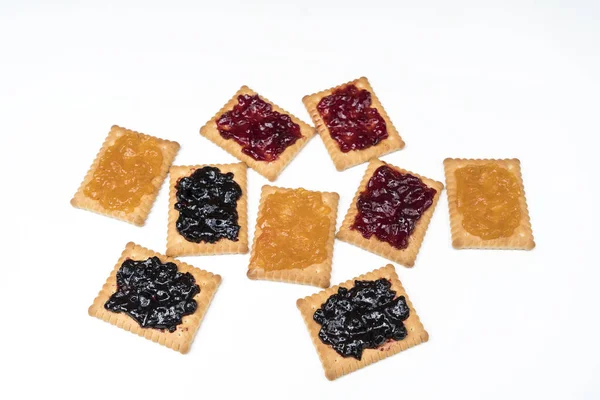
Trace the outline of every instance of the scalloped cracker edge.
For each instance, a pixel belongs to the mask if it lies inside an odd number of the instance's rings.
[[[308,297],[297,300],[297,306],[301,313],[319,357],[328,380],[333,380],[417,345],[428,341],[429,335],[421,322],[392,265],[388,265],[335,286]],[[344,357],[340,355],[330,346],[322,342],[318,336],[321,326],[313,318],[314,313],[332,295],[337,293],[339,287],[344,287],[349,289],[354,286],[354,280],[375,280],[382,278],[388,279],[391,283],[391,290],[395,291],[398,296],[405,296],[407,304],[410,310],[410,316],[404,323],[408,333],[405,339],[398,341],[390,341],[375,349],[365,349],[360,361],[352,357]]]
[[[379,100],[366,77],[364,77],[348,82],[338,86],[309,95],[304,96],[302,100],[316,127],[337,170],[341,171],[403,148],[405,144]],[[335,90],[351,84],[355,85],[357,88],[366,90],[371,94],[372,100],[372,107],[376,108],[386,123],[388,133],[388,137],[380,142],[376,145],[362,150],[356,150],[345,153],[341,151],[338,143],[332,138],[328,128],[318,111],[317,107],[322,98],[331,95]]]
[[[530,250],[534,248],[535,244],[527,205],[526,198],[519,160],[515,158],[513,159],[460,159],[446,158],[444,162],[451,229],[452,243],[453,247],[457,249],[511,249]],[[520,198],[521,220],[519,225],[510,237],[503,237],[495,239],[485,240],[469,233],[464,229],[462,224],[463,216],[458,210],[457,197],[457,185],[455,173],[457,169],[471,165],[480,165],[494,163],[507,169],[515,175],[521,189],[522,194]]]
[[[283,170],[315,134],[315,129],[292,114],[284,110],[275,104],[246,86],[242,86],[235,94],[200,130],[200,134],[208,139],[235,157],[266,178],[270,181],[274,181]],[[258,95],[260,99],[270,104],[275,111],[290,116],[293,122],[299,125],[302,137],[293,144],[285,149],[276,160],[271,162],[259,161],[242,152],[242,147],[233,140],[223,138],[220,133],[216,124],[216,120],[226,112],[231,110],[238,102],[237,97],[245,94],[253,96]]]
[[[413,267],[424,238],[432,216],[444,187],[442,183],[386,163],[376,159],[377,160],[371,160],[343,222],[336,236],[338,239],[349,243],[408,267]],[[407,248],[403,249],[398,249],[385,242],[381,241],[374,235],[369,239],[364,238],[359,231],[351,229],[358,211],[356,205],[361,192],[364,191],[369,181],[376,169],[385,165],[403,174],[409,174],[418,178],[429,187],[436,190],[432,205],[424,212],[416,224],[415,228],[408,240],[409,242]]]
[[[247,166],[243,163],[237,163],[233,164],[212,164],[189,166],[171,166],[170,173],[169,206],[168,217],[167,242],[166,256],[184,256],[230,254],[243,254],[248,252],[248,214],[247,203],[248,199],[247,188],[247,176],[246,178]],[[239,185],[242,190],[242,195],[237,202],[238,222],[240,229],[238,236],[238,241],[234,241],[224,238],[214,243],[210,243],[204,242],[196,243],[188,241],[177,231],[176,223],[180,213],[174,208],[177,201],[175,186],[180,178],[191,175],[194,171],[205,166],[209,166],[219,168],[222,173],[233,173],[235,182]]]
[[[263,215],[266,198],[271,194],[279,192],[289,192],[299,190],[295,189],[282,188],[265,185],[262,189],[251,255],[247,275],[250,279],[257,280],[267,280],[301,284],[316,286],[323,288],[329,287],[332,268],[333,251],[339,198],[338,193],[310,191],[308,192],[321,194],[323,202],[331,208],[330,221],[330,230],[326,245],[327,255],[325,261],[302,268],[268,271],[255,265],[256,249],[256,245],[262,232],[262,230],[258,224]]]
[[[171,258],[130,242],[126,247],[106,282],[88,311],[89,315],[105,321],[125,330],[146,338],[183,354],[189,351],[191,344],[221,281],[221,277],[197,268],[178,260]],[[115,313],[105,309],[104,305],[111,295],[116,292],[116,273],[126,259],[145,260],[156,255],[163,263],[172,262],[176,264],[179,271],[191,273],[202,290],[194,298],[198,305],[196,310],[193,314],[183,317],[182,322],[174,332],[150,328],[143,328],[132,318],[125,313]]]
[[[169,141],[114,125],[113,125],[109,133],[86,175],[83,180],[78,190],[71,201],[72,206],[133,224],[139,226],[143,226],[147,218],[154,203],[169,169],[180,147],[177,142]],[[140,203],[132,212],[127,213],[117,210],[108,210],[103,207],[98,200],[92,199],[86,196],[84,191],[86,186],[93,178],[95,172],[99,165],[100,161],[107,149],[114,145],[115,141],[126,133],[132,133],[154,139],[162,151],[163,161],[160,169],[152,181],[153,191],[142,196]]]

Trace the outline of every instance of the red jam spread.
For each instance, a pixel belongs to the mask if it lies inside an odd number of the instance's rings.
[[[299,125],[292,121],[290,116],[273,110],[271,105],[263,100],[257,95],[252,96],[245,94],[238,96],[238,104],[234,106],[232,110],[226,112],[217,119],[216,123],[221,136],[225,139],[232,139],[242,147],[242,152],[256,160],[269,162],[276,160],[283,151],[302,137]]]
[[[372,101],[370,92],[350,84],[337,89],[330,95],[322,98],[316,107],[329,130],[331,136],[338,144],[342,152],[346,153],[353,150],[362,150],[378,144],[388,136],[386,123],[376,108],[371,107]]]
[[[365,190],[361,193],[357,202],[358,213],[351,228],[359,231],[365,239],[370,239],[374,234],[378,240],[388,243],[398,249],[407,249],[409,239],[418,221],[426,210],[432,205],[436,190],[427,186],[419,178],[409,174],[405,174],[384,165],[378,168],[370,179]]]

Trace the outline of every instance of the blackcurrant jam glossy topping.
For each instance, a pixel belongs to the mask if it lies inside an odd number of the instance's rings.
[[[125,260],[116,274],[117,290],[108,300],[104,306],[107,310],[118,313],[125,312],[144,328],[166,329],[170,332],[174,332],[184,316],[192,314],[197,310],[197,304],[193,297],[200,292],[200,288],[196,283],[195,278],[189,273],[182,273],[177,270],[177,265],[171,262],[162,263],[158,257],[151,257],[146,260],[140,261],[129,259]]]
[[[354,150],[361,150],[375,145],[388,137],[386,123],[376,108],[371,107],[372,101],[370,92],[350,84],[337,89],[330,95],[322,98],[316,107],[329,130],[331,136],[338,144],[342,152],[348,152]]]
[[[374,234],[378,240],[388,243],[398,249],[405,249],[408,245],[409,238],[414,230],[416,224],[426,210],[432,205],[436,190],[427,186],[419,178],[409,174],[405,174],[384,165],[378,168],[370,179],[364,191],[360,194],[357,204],[358,212],[351,228],[359,231],[365,239],[370,239]]]
[[[238,96],[238,104],[234,106],[232,110],[226,112],[217,119],[216,123],[221,136],[226,139],[232,139],[242,147],[242,152],[256,160],[269,162],[276,160],[283,151],[302,137],[299,125],[292,121],[290,116],[273,110],[271,105],[263,100],[257,95],[252,96],[245,94]]]
[[[196,170],[190,176],[179,179],[176,185],[176,195],[177,201],[174,208],[179,211],[179,217],[176,223],[176,229],[187,241],[198,243],[203,242],[214,243],[223,238],[233,241],[238,241],[240,227],[238,223],[237,202],[243,194],[239,185],[235,182],[233,173],[223,173],[217,168],[208,166]]]
[[[390,289],[391,282],[384,278],[372,281],[355,281],[355,286],[350,289],[340,287],[337,294],[330,296],[313,315],[313,319],[321,326],[319,337],[323,343],[330,345],[339,354],[344,357],[353,357],[360,360],[365,349],[374,349],[390,341],[396,341],[403,340],[408,334],[403,322],[410,316],[410,310],[403,295],[396,298],[396,292]]]

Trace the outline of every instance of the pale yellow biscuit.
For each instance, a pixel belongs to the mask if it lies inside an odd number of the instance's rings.
[[[304,96],[303,102],[315,125],[337,170],[341,171],[365,162],[371,159],[376,158],[403,148],[405,144],[369,83],[366,77],[362,77],[353,81],[316,93],[310,95]],[[357,88],[366,90],[371,94],[372,102],[372,107],[377,109],[379,113],[386,123],[388,137],[374,146],[361,150],[350,151],[345,153],[341,151],[338,143],[332,138],[328,128],[321,116],[317,108],[321,99],[332,94],[335,90],[350,84],[354,84]]]
[[[170,187],[168,221],[167,247],[166,254],[169,256],[186,256],[247,253],[248,249],[248,240],[247,183],[246,174],[247,168],[244,163],[238,163],[234,164],[218,164],[187,166],[172,166],[170,170]],[[210,166],[218,168],[223,173],[233,173],[235,182],[239,185],[242,190],[242,195],[237,202],[238,222],[240,229],[238,236],[238,241],[233,241],[228,239],[222,238],[215,243],[207,243],[203,242],[197,243],[187,241],[176,229],[176,223],[180,213],[175,208],[175,204],[177,200],[175,187],[179,179],[186,176],[190,176],[194,171],[205,166]]]
[[[221,277],[197,268],[178,260],[160,254],[130,242],[126,247],[106,282],[88,311],[89,315],[101,319],[118,327],[139,335],[179,352],[183,354],[187,353],[213,297],[221,281]],[[192,274],[201,290],[194,298],[198,304],[195,312],[182,318],[182,322],[174,332],[150,328],[142,328],[135,320],[125,313],[115,313],[105,309],[104,305],[117,289],[116,274],[124,261],[128,259],[139,260],[145,260],[154,256],[158,257],[163,263],[172,262],[176,264],[179,271],[184,273],[188,272]]]
[[[151,209],[169,169],[180,147],[178,143],[158,138],[127,129],[114,125],[111,129],[95,159],[78,190],[71,201],[73,206],[127,222],[139,226],[143,226],[149,214]],[[123,211],[105,209],[98,200],[91,199],[85,195],[84,189],[92,179],[102,157],[108,148],[112,146],[118,138],[127,133],[133,133],[154,139],[162,151],[163,161],[159,171],[152,181],[154,189],[152,192],[142,196],[140,203],[132,212],[127,213]]]
[[[383,267],[310,296],[297,301],[297,306],[303,317],[328,379],[333,380],[409,348],[428,341],[429,335],[424,328],[397,275],[393,266],[389,264]],[[388,279],[391,283],[391,290],[395,291],[397,296],[404,296],[410,311],[410,315],[404,322],[408,335],[401,341],[391,341],[375,349],[365,349],[360,360],[350,357],[344,357],[339,354],[329,345],[322,342],[318,335],[322,326],[313,320],[314,312],[331,296],[337,293],[339,287],[352,288],[355,284],[355,280],[376,280],[382,278]]]
[[[285,149],[276,160],[270,162],[258,161],[242,152],[242,147],[233,140],[224,139],[221,135],[217,127],[216,121],[226,112],[232,110],[234,106],[238,104],[238,96],[246,94],[251,96],[258,95],[258,94],[246,86],[242,86],[235,94],[200,130],[200,134],[208,139],[244,163],[269,180],[273,182],[282,171],[316,133],[315,129],[288,112],[273,103],[264,97],[259,95],[260,99],[270,104],[273,110],[289,116],[293,122],[299,125],[302,137],[293,144]]]
[[[446,158],[444,162],[451,228],[452,242],[453,247],[459,249],[475,248],[480,249],[516,249],[529,250],[533,249],[535,245],[526,199],[520,166],[520,161],[517,159],[458,159]],[[521,211],[521,220],[519,225],[511,236],[494,239],[485,240],[480,237],[472,235],[465,230],[462,223],[463,217],[458,209],[457,198],[457,185],[455,173],[457,169],[471,165],[482,165],[493,163],[507,169],[515,175],[521,189],[520,205]]]
[[[253,243],[249,266],[247,276],[251,279],[269,280],[310,285],[324,288],[329,287],[332,267],[333,250],[339,197],[338,193],[324,192],[312,192],[321,194],[323,202],[331,208],[330,221],[330,230],[326,245],[327,255],[325,261],[302,268],[268,271],[255,265],[256,249],[256,244],[260,237],[262,230],[258,223],[263,215],[263,210],[266,199],[271,194],[278,192],[288,192],[297,190],[299,189],[292,189],[282,188],[265,185],[262,190]]]
[[[437,204],[444,185],[441,183],[411,172],[386,163],[377,159],[371,160],[359,187],[336,237],[341,240],[352,244],[408,267],[414,266],[415,261],[434,211]],[[365,189],[369,181],[376,169],[384,165],[390,167],[404,174],[409,174],[419,178],[425,185],[436,190],[432,205],[422,214],[408,240],[408,247],[404,249],[398,249],[385,242],[381,241],[374,235],[369,239],[364,238],[360,232],[351,228],[358,213],[357,202],[360,195]]]

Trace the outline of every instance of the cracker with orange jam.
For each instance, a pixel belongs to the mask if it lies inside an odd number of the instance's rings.
[[[519,160],[515,159],[455,159],[449,158],[444,161],[453,247],[459,249],[473,248],[478,249],[513,249],[530,250],[535,247]]]
[[[310,296],[297,300],[297,306],[301,313],[319,357],[328,380],[333,380],[417,345],[428,341],[429,335],[423,326],[398,277],[393,266],[389,264],[383,267]],[[403,321],[407,334],[402,340],[389,340],[381,346],[371,349],[364,349],[360,360],[353,357],[345,357],[341,355],[330,345],[323,342],[319,336],[321,325],[314,320],[314,313],[327,301],[330,296],[335,295],[340,287],[348,289],[355,287],[355,280],[365,280],[374,281],[382,278],[387,279],[391,284],[390,289],[396,292],[396,297],[404,296],[409,310],[409,317]]]
[[[366,77],[363,77],[332,88],[321,91],[310,95],[304,96],[303,102],[315,125],[337,170],[341,171],[403,148],[405,144],[379,100]],[[346,88],[351,85],[355,86],[358,90],[364,90],[370,94],[371,99],[371,103],[370,107],[376,110],[384,121],[387,132],[387,137],[375,144],[365,148],[352,150],[346,152],[342,151],[339,143],[333,138],[329,128],[318,108],[320,102],[325,98],[332,95],[338,90]],[[346,112],[343,120],[351,119]]]
[[[143,134],[114,125],[111,129],[101,148],[79,188],[70,202],[73,206],[140,226],[144,225],[168,171],[180,147],[178,143]]]
[[[247,168],[243,162],[234,164],[219,164],[188,166],[172,166],[170,170],[170,187],[168,221],[167,247],[166,254],[170,256],[185,256],[248,253],[248,216],[247,203],[248,199],[246,174]],[[176,185],[181,178],[189,176],[195,171],[205,166],[218,168],[222,174],[232,173],[234,181],[240,186],[242,193],[241,197],[237,200],[236,207],[240,229],[236,241],[221,237],[216,243],[202,242],[197,243],[189,241],[179,233],[176,226],[180,213],[174,208],[177,201],[177,192]]]
[[[274,181],[284,169],[306,144],[316,133],[315,129],[288,112],[284,110],[267,99],[246,86],[242,86],[235,94],[200,130],[200,134],[208,139],[238,159],[243,162],[270,181]],[[292,143],[286,145],[281,153],[273,156],[275,158],[268,160],[260,160],[248,154],[248,151],[244,151],[244,147],[232,138],[225,138],[219,129],[218,122],[227,112],[230,116],[234,111],[235,107],[240,105],[239,98],[244,96],[248,96],[252,97],[257,96],[260,103],[264,102],[270,107],[272,112],[281,114],[283,118],[289,118],[292,124],[298,124],[300,137]],[[277,136],[282,134],[278,127],[272,127],[272,121],[263,124],[264,121],[259,121],[261,130],[267,125],[271,128],[276,130]],[[240,114],[236,114],[240,118],[247,118]],[[247,126],[252,126],[252,123],[248,123]]]
[[[250,279],[259,279],[328,287],[330,283],[337,209],[339,198],[338,193],[309,191],[302,189],[293,189],[281,188],[265,185],[262,190],[249,267],[247,274]]]
[[[444,186],[442,183],[394,166],[378,160],[371,160],[353,200],[341,226],[336,235],[338,239],[352,244],[408,267],[413,267],[428,227],[430,221]],[[352,228],[358,213],[357,203],[362,192],[365,191],[370,180],[378,169],[383,166],[387,166],[393,170],[405,175],[409,175],[417,178],[427,187],[436,190],[432,203],[422,214],[416,223],[413,231],[409,234],[407,247],[403,248],[398,248],[393,246],[389,243],[378,239],[374,233],[370,238],[364,237],[362,233]]]
[[[183,354],[187,353],[221,281],[221,277],[197,268],[178,260],[160,254],[136,244],[129,242],[126,246],[109,277],[88,311],[89,315],[103,320],[123,329],[158,343]],[[117,290],[117,274],[123,263],[128,259],[143,261],[151,257],[158,257],[162,263],[171,262],[175,264],[179,272],[192,274],[201,291],[193,297],[197,304],[197,308],[192,314],[184,316],[174,332],[164,329],[144,328],[135,320],[127,314],[123,312],[118,313],[107,310],[104,305]]]

